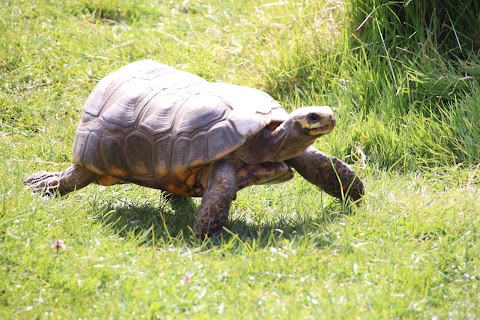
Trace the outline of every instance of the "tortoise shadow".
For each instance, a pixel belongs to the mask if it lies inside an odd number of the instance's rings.
[[[143,204],[126,204],[119,206],[114,206],[110,203],[100,204],[94,210],[97,219],[107,227],[111,229],[113,233],[123,238],[134,237],[139,240],[139,243],[154,246],[160,243],[174,243],[187,246],[194,246],[202,243],[194,234],[192,229],[198,208],[198,204],[190,198],[174,197],[159,207],[147,203]],[[352,211],[350,207],[344,206],[339,207],[335,202],[325,208],[324,212],[315,216],[307,216],[300,220],[284,218],[274,223],[270,222],[262,223],[250,223],[241,218],[230,219],[227,225],[227,230],[222,233],[223,242],[227,242],[236,237],[243,242],[251,243],[255,241],[256,246],[262,248],[268,246],[273,242],[283,239],[290,239],[307,234],[313,231],[318,232],[318,228],[333,223],[343,216],[350,215]],[[332,243],[328,238],[317,240],[317,247],[323,247]]]
[[[95,219],[99,221],[106,227],[112,230],[113,233],[123,238],[134,236],[143,242],[154,244],[154,239],[167,241],[184,235],[188,235],[192,233],[191,228],[195,220],[195,213],[198,207],[191,198],[173,197],[171,199],[157,206],[147,203],[123,203],[119,205],[112,202],[101,203],[94,205],[93,210]]]

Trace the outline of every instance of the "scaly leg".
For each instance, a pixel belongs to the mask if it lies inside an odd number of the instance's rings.
[[[301,155],[286,161],[290,165],[301,175],[308,181],[316,185],[332,196],[342,199],[349,197],[355,201],[359,199],[364,195],[365,191],[363,183],[353,170],[349,168],[347,164],[335,157],[327,155],[310,146]]]
[[[38,192],[46,196],[64,195],[68,193],[82,188],[99,179],[99,175],[77,164],[73,164],[63,172],[48,172],[44,171],[38,172],[25,179],[24,184],[35,192]]]
[[[223,159],[217,162],[212,165],[210,176],[208,182],[208,186],[202,198],[201,204],[196,219],[194,226],[194,231],[196,235],[202,238],[220,233],[226,223],[231,203],[236,197],[237,188],[236,175],[235,169],[228,160]]]

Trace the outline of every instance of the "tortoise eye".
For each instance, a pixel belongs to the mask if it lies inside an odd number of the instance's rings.
[[[316,122],[320,120],[320,116],[316,113],[309,113],[307,116],[307,120],[310,122]]]

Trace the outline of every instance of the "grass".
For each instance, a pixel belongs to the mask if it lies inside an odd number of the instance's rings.
[[[389,318],[416,319],[480,319],[480,227],[479,106],[478,6],[474,0],[452,8],[443,0],[440,12],[415,7],[423,2],[396,3],[371,1],[315,1],[311,2],[223,1],[212,0],[176,2],[69,0],[60,7],[51,2],[9,1],[0,7],[0,165],[0,309],[1,319],[62,318],[165,318],[368,319]],[[287,184],[253,187],[239,193],[232,210],[229,228],[219,245],[198,242],[191,230],[199,199],[164,201],[158,191],[130,185],[107,187],[91,186],[60,199],[45,200],[22,189],[25,176],[40,170],[62,170],[70,163],[73,138],[86,97],[102,76],[129,62],[147,57],[213,79],[265,89],[289,110],[308,104],[333,105],[339,121],[333,133],[317,142],[316,146],[351,163],[365,182],[368,193],[359,209],[343,205],[297,177]],[[62,238],[67,248],[56,250],[51,245]]]

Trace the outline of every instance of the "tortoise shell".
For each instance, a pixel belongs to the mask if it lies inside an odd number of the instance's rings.
[[[150,187],[163,189],[181,195],[193,195],[202,194],[202,190],[195,190],[195,175],[205,166],[232,153],[243,145],[247,140],[263,130],[271,129],[284,121],[288,114],[274,99],[264,92],[251,88],[229,84],[209,82],[200,77],[154,61],[146,60],[132,63],[110,74],[99,82],[87,100],[83,117],[76,134],[73,155],[73,161],[104,177],[99,182],[106,185],[127,181]]]

